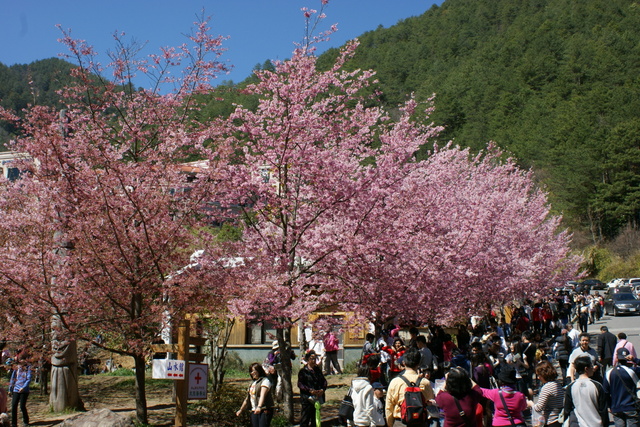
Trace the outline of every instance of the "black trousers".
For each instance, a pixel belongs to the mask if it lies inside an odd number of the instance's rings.
[[[251,413],[251,419],[252,427],[269,427],[271,420],[273,417],[273,409],[263,410],[260,414]]]
[[[26,405],[27,399],[29,395],[29,392],[25,392],[21,393],[14,392],[12,396],[11,412],[12,416],[11,421],[13,427],[17,427],[17,415],[18,405],[20,405],[20,409],[22,413],[23,423],[27,425],[29,424],[29,418]]]
[[[334,351],[325,351],[325,365],[324,369],[325,371],[325,375],[331,375],[331,364],[339,375],[342,373],[338,360],[338,350]]]
[[[315,413],[316,411],[314,403],[307,398],[302,398],[301,405],[301,414],[300,427],[321,427],[316,425],[315,420]]]

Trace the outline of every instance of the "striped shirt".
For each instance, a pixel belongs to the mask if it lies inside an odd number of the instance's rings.
[[[564,397],[565,391],[562,385],[557,381],[551,381],[544,384],[541,389],[536,404],[532,407],[538,413],[543,414],[547,425],[558,422],[558,417],[564,407]]]

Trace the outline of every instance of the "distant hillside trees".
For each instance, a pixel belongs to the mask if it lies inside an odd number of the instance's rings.
[[[349,68],[376,69],[388,104],[397,105],[413,91],[420,100],[436,94],[434,122],[446,126],[440,140],[456,139],[456,143],[479,149],[485,140],[493,140],[516,156],[522,166],[534,168],[539,180],[549,189],[555,210],[563,212],[569,225],[589,231],[593,241],[614,237],[627,222],[637,226],[640,209],[636,192],[640,179],[637,151],[640,104],[640,34],[640,5],[632,0],[536,0],[521,2],[505,0],[447,0],[439,7],[434,7],[421,16],[407,19],[388,29],[380,28],[360,36],[361,45]],[[327,58],[321,58],[319,63],[331,63]],[[324,56],[335,56],[334,50]]]
[[[9,67],[0,63],[0,106],[13,111],[18,114],[29,105],[41,105],[61,108],[59,97],[56,92],[71,83],[70,71],[73,65],[66,61],[55,58],[51,58],[34,62],[28,65],[13,65]],[[0,149],[9,140],[11,136],[15,136],[16,129],[12,123],[0,120]]]

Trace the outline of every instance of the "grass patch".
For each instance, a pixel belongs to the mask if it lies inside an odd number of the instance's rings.
[[[174,385],[175,380],[169,379],[160,379],[146,378],[145,384],[148,390],[171,389]]]
[[[234,369],[226,369],[224,378],[227,379],[248,379],[250,378],[248,372],[245,370],[241,370],[233,368]]]
[[[114,371],[105,373],[98,374],[98,375],[111,376],[135,376],[135,372],[131,369],[123,368],[119,368]]]
[[[116,391],[121,390],[130,390],[134,388],[135,386],[135,378],[125,378],[123,379],[118,381],[110,385],[109,389]]]
[[[59,412],[56,412],[54,411],[52,406],[50,404],[48,407],[49,414],[62,414],[66,415],[75,414],[79,412],[75,409],[71,408],[66,408]]]

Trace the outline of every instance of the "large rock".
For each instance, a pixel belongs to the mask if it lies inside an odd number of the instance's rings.
[[[135,425],[132,419],[114,412],[106,408],[104,409],[95,409],[88,412],[79,414],[69,418],[57,426],[68,427],[131,427]]]

